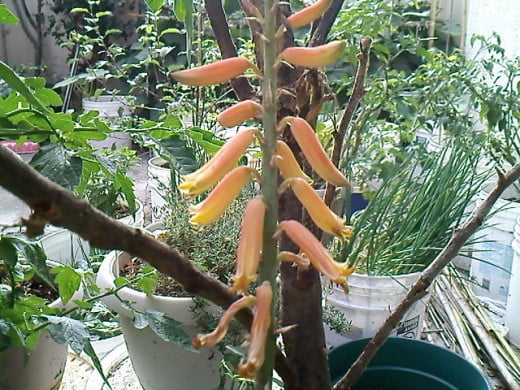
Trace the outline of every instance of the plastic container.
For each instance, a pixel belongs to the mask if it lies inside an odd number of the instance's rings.
[[[418,278],[421,273],[416,273],[394,276],[374,276],[355,273],[348,277],[349,294],[345,294],[342,289],[334,287],[332,293],[326,297],[326,304],[331,305],[344,313],[346,320],[351,321],[352,326],[349,332],[339,334],[326,327],[326,340],[328,345],[334,347],[342,344],[348,341],[368,337],[372,337],[395,307],[397,307],[406,295],[409,289]],[[393,336],[412,338],[420,337],[427,302],[429,298],[428,294],[412,306],[392,333]]]
[[[120,95],[102,95],[102,96],[83,98],[82,103],[84,112],[93,111],[99,111],[99,118],[112,119],[120,117],[131,115],[131,109],[125,97]]]
[[[65,229],[63,229],[51,233],[41,239],[40,238],[40,243],[49,259],[63,265],[76,266],[80,265],[88,260],[90,251],[90,246],[88,242],[77,235]]]
[[[498,199],[495,205],[491,211],[491,215],[486,222],[487,226],[479,232],[479,236],[482,236],[481,242],[478,242],[473,245],[473,257],[480,260],[473,260],[471,266],[470,274],[471,278],[475,283],[470,284],[475,295],[489,298],[500,302],[505,303],[508,295],[510,276],[513,258],[513,250],[511,246],[514,228],[517,218],[520,217],[520,203],[513,202],[502,199]],[[478,197],[476,203],[477,207],[483,201],[487,194],[483,192]]]
[[[163,167],[167,162],[160,157],[153,157],[148,162],[148,175],[147,184],[150,191],[150,198],[151,216],[152,222],[160,221],[166,209],[168,196],[170,188],[171,176],[171,169]]]
[[[515,227],[514,238],[512,242],[513,254],[514,252],[510,279],[511,281],[506,305],[505,316],[505,324],[509,329],[508,338],[514,345],[520,348],[520,218],[518,218]]]
[[[374,358],[369,364],[359,381],[352,386],[352,390],[376,389],[381,390],[415,390],[420,389],[451,390],[491,390],[490,385],[478,368],[461,356],[449,350],[423,341],[396,337],[390,337],[376,354]],[[334,384],[345,374],[350,366],[357,358],[370,339],[361,339],[344,344],[329,353],[329,364],[331,380]]]

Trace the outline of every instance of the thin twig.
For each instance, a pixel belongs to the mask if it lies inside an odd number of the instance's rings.
[[[436,258],[422,273],[416,283],[412,286],[404,299],[386,320],[358,358],[349,369],[345,376],[338,381],[332,390],[345,390],[350,388],[360,377],[371,360],[410,307],[418,300],[423,297],[435,278],[449,262],[453,259],[464,244],[483,222],[489,212],[504,190],[520,178],[520,163],[499,178],[496,185],[486,198],[483,203],[476,207],[471,216],[459,228],[455,230],[450,240]]]

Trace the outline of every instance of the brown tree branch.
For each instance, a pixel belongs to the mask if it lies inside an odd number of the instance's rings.
[[[460,249],[468,239],[482,224],[487,215],[504,190],[520,178],[520,164],[516,165],[504,175],[500,175],[495,186],[483,202],[475,209],[470,217],[458,228],[454,232],[450,240],[435,259],[421,274],[419,278],[409,291],[403,300],[388,317],[358,358],[349,369],[344,377],[334,386],[332,390],[347,390],[358,380],[371,360],[410,307],[425,294],[435,278],[442,270],[457,254]]]
[[[28,220],[23,220],[29,236],[39,234],[46,223],[67,228],[89,241],[92,246],[102,249],[123,250],[134,256],[144,259],[162,273],[172,277],[180,283],[188,293],[207,299],[225,309],[239,297],[231,293],[226,285],[198,269],[185,255],[141,230],[112,219],[93,207],[85,200],[79,199],[75,195],[47,179],[26,164],[8,149],[0,145],[0,185],[26,203],[34,211]],[[290,380],[291,375],[282,354],[278,351],[276,362],[276,369],[282,378]],[[252,320],[252,313],[248,310],[242,310],[236,318],[249,330]]]
[[[372,41],[370,37],[364,37],[360,43],[360,52],[357,54],[358,64],[352,93],[338,125],[338,129],[334,133],[334,142],[331,160],[335,166],[339,166],[346,134],[347,130],[350,126],[355,112],[359,104],[365,93],[365,81],[369,60],[371,44]],[[324,200],[327,205],[331,204],[334,198],[335,192],[335,187],[329,184],[327,187]],[[351,135],[346,142],[350,142]]]
[[[221,0],[205,0],[205,6],[210,23],[215,35],[223,59],[237,56],[237,52],[236,47],[232,39],[226,17],[223,8]],[[241,77],[231,80],[231,84],[239,100],[244,100],[253,98],[255,94],[250,84],[246,78]]]
[[[312,31],[312,36],[308,46],[316,46],[324,44],[332,26],[334,23],[342,6],[343,6],[344,0],[334,0],[331,4],[328,9],[317,24],[317,25],[313,32]]]

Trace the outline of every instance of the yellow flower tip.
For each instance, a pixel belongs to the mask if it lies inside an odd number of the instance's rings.
[[[190,220],[190,223],[197,226],[206,226],[212,223],[222,216],[225,211],[239,194],[243,188],[253,175],[257,174],[256,169],[245,166],[239,166],[227,174],[212,191],[205,200],[196,205],[191,206],[189,209],[193,215]]]
[[[257,372],[260,367],[256,361],[248,361],[244,364],[239,364],[237,368],[237,372],[240,376],[252,379],[254,378]]]
[[[257,67],[244,57],[232,57],[194,68],[171,72],[170,77],[183,84],[194,86],[205,86],[222,83],[234,78],[242,74],[249,68],[257,69]]]
[[[250,275],[244,275],[232,276],[233,284],[229,289],[232,292],[243,295],[247,294],[250,284],[257,280],[257,274],[249,276]]]
[[[228,108],[219,114],[217,116],[217,120],[220,125],[224,127],[233,127],[239,125],[245,121],[262,115],[263,109],[262,105],[252,100],[245,100],[234,105]]]

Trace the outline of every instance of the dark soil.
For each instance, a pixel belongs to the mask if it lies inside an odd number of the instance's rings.
[[[26,294],[30,294],[46,299],[51,302],[57,299],[59,295],[57,291],[49,286],[44,282],[36,278],[30,280],[24,281],[22,285],[24,290]]]

